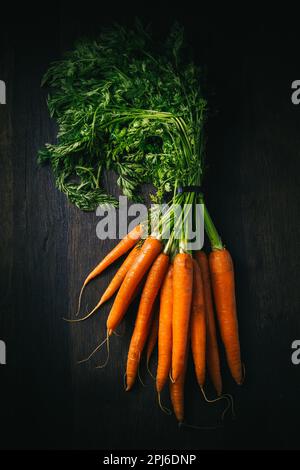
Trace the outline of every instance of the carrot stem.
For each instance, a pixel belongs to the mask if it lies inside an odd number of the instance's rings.
[[[204,203],[203,199],[201,197],[201,203],[203,204],[204,212],[204,220],[205,230],[209,238],[212,248],[212,250],[219,249],[223,249],[224,247],[222,243],[221,239],[214,224],[212,220],[205,204]]]

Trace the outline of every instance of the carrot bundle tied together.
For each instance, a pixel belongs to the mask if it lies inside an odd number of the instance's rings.
[[[175,413],[181,423],[184,418],[184,387],[188,350],[191,346],[197,381],[206,400],[204,385],[207,369],[218,395],[222,394],[222,383],[216,322],[219,326],[231,374],[239,385],[242,381],[242,373],[234,288],[234,276],[231,258],[208,212],[202,191],[205,172],[205,123],[210,110],[202,88],[203,67],[188,59],[182,26],[175,23],[163,44],[156,43],[150,29],[139,22],[129,29],[119,25],[105,28],[97,40],[83,41],[65,58],[51,65],[42,82],[50,86],[49,109],[58,121],[59,130],[56,144],[50,143],[39,153],[39,161],[51,163],[57,185],[82,210],[94,210],[100,204],[118,206],[118,200],[107,193],[102,186],[103,173],[107,168],[117,174],[121,194],[132,200],[146,201],[140,191],[144,183],[151,184],[151,207],[144,220],[125,236],[85,278],[79,296],[77,316],[80,310],[81,299],[87,285],[122,256],[127,256],[93,310],[83,317],[67,321],[77,323],[87,319],[105,302],[115,296],[106,324],[106,336],[89,356],[88,361],[105,343],[107,347],[107,359],[101,367],[108,363],[111,340],[110,336],[117,328],[134,300],[141,296],[127,359],[127,390],[131,389],[136,379],[142,353],[148,338],[147,365],[158,340],[158,360],[156,380],[156,389],[159,407],[166,412],[161,400],[161,393],[169,377],[171,397]],[[202,228],[204,228],[212,250],[209,260],[203,252],[193,253],[196,245],[203,239]],[[160,299],[159,314],[155,316],[155,299]],[[151,236],[146,238],[146,227],[150,229]],[[70,63],[81,64],[73,67],[70,75]],[[215,322],[214,307],[219,321]],[[66,74],[70,86],[66,87]],[[119,204],[121,212],[126,208]]]
[[[115,250],[103,260],[87,279],[91,279],[107,267],[114,260],[132,246],[133,237],[136,244],[126,258],[92,312],[85,317],[74,321],[80,321],[88,317],[117,291],[118,291],[107,319],[107,338],[103,341],[109,345],[109,336],[115,331],[135,297],[141,294],[139,306],[128,352],[126,370],[126,391],[130,391],[135,382],[143,350],[148,338],[147,353],[147,367],[156,342],[158,342],[158,359],[156,379],[156,388],[160,408],[166,412],[170,411],[161,404],[161,392],[170,377],[170,397],[177,420],[182,423],[184,419],[184,390],[189,348],[191,346],[196,378],[206,402],[215,402],[223,398],[228,399],[229,395],[222,396],[222,383],[215,317],[212,295],[213,294],[221,337],[224,344],[229,368],[234,379],[239,385],[243,381],[235,297],[234,272],[230,254],[223,246],[209,218],[209,226],[214,238],[213,249],[209,257],[202,251],[194,253],[194,259],[190,253],[180,251],[187,247],[184,237],[179,244],[172,236],[166,244],[160,237],[149,236],[143,243],[136,243],[141,235],[140,225],[126,237],[126,243],[119,243]],[[207,399],[204,389],[206,372],[206,366],[219,398],[212,400]],[[99,349],[100,345],[94,350],[92,354]]]

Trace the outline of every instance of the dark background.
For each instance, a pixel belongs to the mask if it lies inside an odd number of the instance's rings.
[[[249,9],[206,12],[193,10],[186,1],[180,9],[166,3],[142,10],[127,3],[122,7],[114,3],[110,7],[83,1],[80,5],[53,2],[33,8],[14,5],[10,12],[1,11],[0,48],[0,78],[7,83],[7,106],[0,106],[0,199],[1,203],[0,260],[0,338],[7,343],[7,366],[0,366],[0,448],[14,448],[205,449],[284,449],[299,448],[300,397],[300,368],[291,364],[291,342],[300,338],[300,261],[299,250],[300,228],[300,108],[291,103],[291,82],[300,78],[297,17],[295,12],[287,13]],[[127,349],[134,316],[129,314],[123,327],[124,337],[112,339],[110,362],[104,370],[95,370],[94,365],[104,360],[104,351],[89,365],[77,365],[76,361],[87,355],[104,336],[108,305],[86,324],[69,326],[61,318],[73,314],[81,282],[94,264],[114,245],[114,241],[100,242],[95,233],[97,218],[94,213],[81,213],[54,186],[50,169],[36,165],[37,150],[46,142],[55,138],[55,124],[50,121],[45,102],[46,91],[40,89],[40,79],[51,61],[60,57],[80,36],[96,36],[101,26],[116,20],[130,25],[135,15],[152,22],[158,36],[163,35],[176,17],[184,26],[197,61],[208,64],[209,99],[213,112],[208,125],[208,169],[204,188],[209,208],[235,262],[242,355],[246,365],[246,380],[242,389],[235,386],[224,367],[224,388],[235,396],[237,420],[227,419],[224,428],[208,431],[178,428],[174,417],[165,416],[158,408],[152,381],[143,368],[141,372],[147,386],[138,385],[127,395],[122,388]],[[188,422],[201,425],[214,425],[219,419],[223,406],[203,403],[190,366],[187,382],[186,418]],[[90,286],[83,305],[93,305],[115,271],[116,266]],[[118,195],[114,178],[111,174],[106,180],[107,187]]]

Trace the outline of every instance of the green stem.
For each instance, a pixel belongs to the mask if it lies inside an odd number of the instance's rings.
[[[213,222],[210,216],[206,206],[203,200],[200,202],[202,202],[204,210],[204,223],[206,232],[210,240],[212,250],[221,249],[225,248],[224,247],[222,243],[221,239]]]

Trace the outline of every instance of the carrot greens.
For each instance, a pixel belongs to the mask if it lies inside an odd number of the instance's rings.
[[[51,115],[57,121],[58,127],[57,143],[47,145],[39,153],[39,161],[51,163],[57,187],[67,195],[70,201],[83,210],[93,210],[100,204],[117,204],[117,200],[105,191],[102,184],[103,170],[113,169],[118,176],[118,183],[124,195],[135,200],[139,198],[140,185],[147,182],[155,186],[154,200],[160,201],[163,194],[172,191],[177,182],[185,185],[201,183],[203,171],[204,141],[203,128],[206,112],[206,102],[201,91],[202,69],[186,58],[186,50],[183,39],[183,29],[175,24],[164,43],[158,48],[149,31],[138,22],[132,31],[119,26],[105,29],[96,41],[83,40],[60,61],[54,63],[45,74],[42,84],[49,87],[48,107]]]

